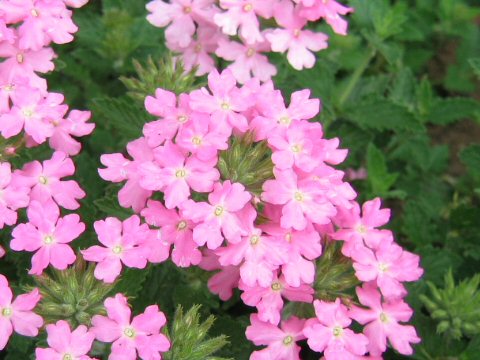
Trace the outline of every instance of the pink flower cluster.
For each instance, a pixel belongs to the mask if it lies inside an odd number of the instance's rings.
[[[166,322],[164,314],[159,310],[157,305],[148,306],[143,313],[136,316],[131,320],[131,312],[125,296],[119,293],[116,296],[105,300],[105,306],[108,316],[97,315],[92,320],[92,326],[89,330],[86,326],[80,325],[73,332],[66,321],[61,320],[45,327],[48,335],[47,342],[50,348],[36,348],[36,360],[69,359],[96,360],[87,355],[90,351],[95,339],[102,342],[112,343],[112,350],[108,360],[116,360],[120,359],[129,360],[137,359],[137,354],[141,360],[161,360],[161,353],[170,349],[170,343],[166,336],[160,333]]]
[[[0,63],[0,134],[7,144],[11,141],[18,146],[24,145],[31,147],[46,143],[55,151],[52,158],[43,162],[35,161],[25,164],[22,169],[13,170],[8,162],[0,163],[0,230],[6,225],[13,226],[17,221],[17,210],[27,207],[28,223],[17,226],[13,231],[12,250],[34,252],[30,273],[39,275],[50,264],[59,269],[64,269],[75,261],[75,255],[68,244],[82,233],[86,227],[74,213],[61,218],[59,206],[72,211],[79,207],[78,201],[86,195],[75,181],[63,179],[74,174],[75,166],[69,156],[78,154],[82,145],[74,138],[90,134],[94,128],[94,124],[89,124],[90,111],[69,110],[62,94],[48,92],[47,83],[40,75],[54,70],[53,60],[56,56],[50,44],[64,44],[73,41],[73,34],[78,30],[71,18],[73,13],[66,6],[79,7],[85,4],[87,0],[5,0],[0,3],[0,57],[4,58]],[[2,150],[2,157],[15,154],[17,147],[9,145]],[[0,247],[0,256],[4,254],[4,249]]]
[[[165,34],[167,45],[169,49],[180,54],[187,70],[198,67],[197,74],[201,75],[211,72],[215,67],[214,55],[230,62],[229,68],[238,82],[244,84],[253,76],[265,82],[277,73],[276,67],[270,64],[266,55],[269,52],[286,53],[289,63],[297,70],[313,67],[316,61],[314,53],[326,48],[328,36],[320,32],[315,32],[307,28],[309,21],[325,20],[337,34],[347,35],[347,22],[341,16],[354,10],[333,0],[222,0],[218,1],[210,0],[154,0],[146,5],[150,13],[146,19],[156,27],[166,27]],[[238,41],[231,39],[236,36]]]
[[[413,327],[404,324],[413,314],[403,299],[407,294],[403,282],[418,280],[422,274],[418,258],[395,243],[391,231],[378,228],[389,222],[390,210],[381,208],[380,199],[365,202],[361,212],[354,189],[344,180],[344,173],[334,168],[346,158],[347,151],[338,148],[339,139],[324,139],[321,123],[308,121],[316,116],[321,108],[319,100],[310,98],[310,90],[294,91],[287,107],[281,93],[269,82],[262,84],[256,78],[239,87],[232,72],[228,69],[220,74],[215,70],[208,76],[208,87],[179,95],[160,89],[145,101],[146,109],[159,119],[144,126],[142,137],[127,144],[128,158],[121,154],[102,155],[101,161],[106,167],[98,171],[105,180],[125,184],[119,193],[119,202],[124,207],[130,207],[149,224],[141,224],[137,214],[123,223],[111,217],[96,224],[97,235],[104,246],[84,250],[85,259],[99,262],[98,278],[111,282],[121,271],[121,265],[143,268],[153,255],[159,261],[171,255],[172,262],[181,267],[197,265],[208,271],[218,271],[209,281],[209,288],[224,300],[230,298],[235,288],[242,291],[241,298],[246,304],[257,308],[258,313],[252,316],[246,336],[257,345],[266,345],[264,349],[253,353],[251,359],[299,359],[297,341],[305,339],[314,351],[323,352],[327,360],[341,359],[380,358],[388,343],[402,354],[412,354],[411,344],[420,342]],[[357,278],[365,284],[357,289],[357,301],[342,302],[340,298],[333,302],[315,298],[316,260],[321,259],[323,247],[334,240],[342,241],[342,253],[350,259]],[[263,181],[260,192],[227,176],[224,169],[229,158],[235,157],[234,144],[243,138],[253,139],[249,147],[266,146],[259,165],[270,164],[270,174]],[[312,303],[318,318],[306,319],[291,318],[281,322],[286,301]],[[349,327],[355,321],[364,326],[363,333],[356,333]],[[159,192],[163,194],[163,202],[152,198]],[[244,164],[255,160],[253,156],[242,160]],[[232,171],[241,171],[242,165]]]

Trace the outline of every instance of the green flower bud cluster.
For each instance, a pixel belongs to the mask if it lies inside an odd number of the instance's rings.
[[[86,264],[82,258],[79,258],[73,266],[68,269],[62,271],[56,270],[52,270],[50,276],[45,274],[33,278],[42,296],[41,301],[37,307],[36,312],[43,317],[46,323],[54,323],[59,320],[67,320],[73,328],[81,324],[90,325],[91,319],[94,315],[100,314],[104,315],[105,311],[103,303],[105,299],[112,290],[113,285],[108,285],[95,279],[94,274],[94,266]]]
[[[456,286],[451,269],[444,277],[444,289],[439,289],[432,282],[427,282],[431,294],[430,296],[420,295],[421,300],[430,313],[432,318],[438,322],[437,329],[437,333],[441,334],[444,333],[454,339],[459,339],[463,336],[472,337],[480,333],[480,292],[479,288],[480,282],[480,273],[471,278],[462,281]]]
[[[129,96],[143,104],[145,97],[154,94],[157,88],[161,88],[178,94],[187,93],[202,86],[203,85],[198,83],[198,78],[195,76],[196,68],[186,73],[184,67],[180,60],[174,60],[172,55],[170,54],[156,63],[150,56],[144,66],[136,60],[132,61],[138,77],[121,77],[120,79],[127,88]]]
[[[17,136],[9,139],[5,139],[0,136],[0,162],[8,161],[11,158],[18,155],[17,154],[18,150],[23,147],[25,140],[23,136]]]
[[[341,254],[341,243],[327,239],[324,243],[323,253],[317,262],[316,275],[314,284],[315,294],[315,298],[327,301],[333,301],[338,297],[342,298],[345,302],[349,302],[354,294],[354,288],[361,283],[355,275],[351,260]]]
[[[238,182],[244,185],[248,191],[258,196],[262,193],[262,187],[266,180],[273,179],[273,163],[271,159],[272,153],[265,141],[255,142],[253,133],[250,132],[241,137],[232,137],[228,149],[221,152],[218,163],[218,168],[221,174],[222,180],[230,180],[233,182]]]
[[[224,358],[213,356],[212,355],[228,343],[227,337],[223,335],[213,338],[208,338],[208,332],[212,326],[215,320],[214,316],[209,316],[204,322],[200,322],[200,305],[195,305],[184,314],[183,309],[180,305],[176,311],[173,322],[170,327],[170,331],[167,334],[171,341],[171,350],[161,356],[166,360],[228,360]]]

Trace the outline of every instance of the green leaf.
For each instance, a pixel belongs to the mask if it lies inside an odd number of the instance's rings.
[[[476,117],[480,116],[480,103],[472,98],[456,97],[454,98],[443,98],[434,100],[431,109],[428,119],[429,122],[440,125],[446,125],[458,120]]]
[[[368,100],[360,103],[348,110],[346,116],[362,128],[382,131],[383,130],[390,130],[398,132],[405,131],[422,131],[423,127],[415,117],[410,113],[406,107],[396,104],[391,101],[383,99],[376,99],[374,100]]]
[[[414,100],[414,95],[415,79],[413,74],[410,68],[402,68],[396,75],[391,85],[390,90],[389,98],[397,104],[405,106],[409,108],[412,104]]]
[[[475,145],[471,145],[464,149],[460,152],[460,159],[467,167],[471,172],[476,173],[480,173],[480,144],[473,144]]]
[[[478,77],[480,78],[480,58],[471,58],[473,59],[469,59],[469,63]]]
[[[138,294],[142,291],[143,285],[150,272],[152,267],[149,267],[145,269],[138,269],[128,268],[124,269],[121,275],[112,292],[113,294],[118,293],[122,293],[127,296],[135,298]]]
[[[399,173],[390,173],[389,174],[385,157],[381,151],[372,143],[369,143],[367,150],[367,164],[368,180],[372,188],[372,192],[376,195],[382,196],[386,194],[394,184],[398,177]]]

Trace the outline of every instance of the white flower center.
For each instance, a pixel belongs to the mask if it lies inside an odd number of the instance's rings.
[[[177,120],[178,122],[183,124],[183,123],[187,122],[189,118],[187,118],[189,117],[185,115],[181,115],[179,116],[178,116]]]
[[[135,331],[132,327],[128,327],[124,329],[124,335],[129,338],[134,338],[136,335]]]
[[[123,250],[123,247],[121,245],[117,245],[112,248],[112,252],[117,255],[121,254]]]
[[[277,282],[272,283],[271,288],[274,291],[278,291],[282,290],[282,285],[281,283],[277,281]]]
[[[187,226],[187,222],[184,220],[180,221],[177,225],[177,230],[184,230]]]
[[[255,55],[255,50],[252,48],[248,48],[247,53],[246,52],[247,57],[251,57]]]
[[[384,273],[389,270],[389,265],[381,262],[379,263],[378,264],[378,268],[380,272]]]
[[[32,9],[31,11],[31,15],[35,17],[38,17],[39,15],[39,13],[37,9]]]
[[[388,323],[390,321],[388,315],[383,312],[381,312],[379,317],[381,322],[384,323]]]
[[[335,326],[332,331],[334,336],[334,337],[338,338],[342,336],[343,334],[343,328],[340,326]]]
[[[64,353],[62,360],[72,360],[74,359],[72,355],[68,353],[66,353],[65,355]]]
[[[181,169],[177,170],[175,174],[176,178],[185,178],[186,176],[186,170],[184,169]]]
[[[287,346],[293,343],[294,340],[292,336],[289,335],[287,336],[283,339],[283,344]]]
[[[42,176],[39,177],[39,182],[44,185],[46,185],[48,182],[48,178],[42,175]]]
[[[50,244],[54,243],[54,237],[52,235],[48,235],[44,237],[43,241],[45,245],[52,245]]]
[[[303,202],[304,201],[304,197],[303,193],[299,192],[301,191],[296,191],[294,195],[294,199],[299,202]]]
[[[16,59],[19,64],[22,64],[24,61],[24,55],[22,53],[18,53],[16,56]]]
[[[4,308],[3,308],[1,312],[2,316],[6,317],[10,317],[13,313],[12,309],[8,307]]]
[[[192,143],[197,146],[201,145],[202,143],[202,138],[199,136],[194,136],[192,139]]]
[[[253,235],[250,239],[250,241],[251,245],[255,245],[258,244],[258,243],[260,239],[261,238],[257,235]]]
[[[230,105],[229,103],[224,101],[223,103],[222,101],[221,108],[223,110],[230,110]]]
[[[224,210],[224,207],[223,207],[219,205],[218,204],[215,208],[214,212],[215,216],[219,217],[223,214]]]
[[[253,10],[253,5],[250,3],[248,3],[243,6],[243,10],[246,12],[248,12],[252,10]]]

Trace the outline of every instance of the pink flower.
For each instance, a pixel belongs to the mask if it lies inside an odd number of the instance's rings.
[[[252,102],[252,98],[243,91],[236,87],[236,80],[230,70],[225,70],[220,74],[215,70],[208,75],[208,84],[211,91],[212,95],[204,88],[192,92],[190,96],[190,105],[192,109],[209,114],[211,114],[211,121],[220,126],[226,133],[230,134],[233,127],[241,131],[245,131],[249,128],[245,116],[240,112],[247,110]]]
[[[387,339],[400,354],[407,355],[412,355],[413,351],[411,343],[415,344],[420,342],[421,340],[417,335],[414,327],[410,325],[402,325],[398,322],[407,322],[411,317],[413,313],[412,309],[402,300],[398,300],[382,303],[380,293],[372,283],[368,283],[356,289],[357,294],[361,304],[369,308],[367,309],[355,306],[350,310],[349,315],[361,324],[366,325],[364,329],[364,334],[368,337],[369,341],[368,351],[373,355],[381,355],[386,349],[387,343]]]
[[[259,22],[257,18],[257,14],[265,18],[270,18],[273,14],[273,7],[274,3],[272,1],[258,0],[220,0],[220,6],[228,11],[214,15],[214,22],[220,27],[225,34],[230,35],[236,35],[239,29],[239,34],[249,45],[264,40],[259,30]]]
[[[265,349],[253,352],[250,358],[252,360],[267,360],[271,359],[282,360],[300,360],[299,356],[301,348],[295,343],[306,338],[302,332],[305,321],[293,316],[287,321],[282,322],[280,328],[269,323],[261,321],[256,314],[250,316],[251,325],[247,327],[246,334],[247,339],[251,340],[256,346],[267,345]]]
[[[60,320],[55,324],[50,324],[45,327],[48,335],[47,342],[50,347],[48,348],[36,348],[36,360],[60,360],[65,359],[92,360],[92,358],[87,355],[91,348],[95,337],[93,333],[89,332],[86,326],[82,325],[78,326],[74,331],[71,331],[70,326],[65,320]]]
[[[216,55],[228,61],[234,61],[226,68],[231,70],[236,79],[239,83],[244,84],[253,77],[258,79],[263,82],[271,79],[272,76],[276,75],[277,71],[275,66],[269,63],[267,56],[261,54],[268,51],[270,51],[270,47],[269,43],[264,41],[260,42],[256,42],[249,45],[245,45],[234,41],[220,40]]]
[[[77,200],[85,197],[85,193],[74,180],[61,180],[62,178],[73,175],[75,171],[75,167],[73,161],[64,153],[58,151],[53,154],[52,158],[41,163],[37,161],[30,162],[24,166],[22,170],[18,170],[14,172],[14,180],[21,186],[26,186],[31,188],[30,199],[44,203],[51,199],[55,200],[56,203],[64,208],[71,210],[75,210],[80,206]]]
[[[87,123],[91,116],[90,111],[86,111],[72,110],[66,119],[56,120],[51,120],[54,126],[54,130],[49,140],[50,147],[58,151],[62,151],[71,156],[76,155],[81,151],[81,144],[71,136],[80,137],[90,134],[95,127],[95,124]]]
[[[104,220],[96,221],[94,227],[99,240],[106,247],[98,246],[93,246],[81,252],[86,261],[98,262],[94,274],[97,279],[110,283],[114,282],[121,272],[122,267],[122,263],[129,267],[144,269],[147,264],[147,253],[148,249],[142,246],[142,241],[150,236],[150,230],[147,224],[140,224],[140,218],[135,215],[122,222],[115,218],[109,217]]]
[[[393,242],[382,242],[375,251],[363,246],[358,246],[352,251],[351,256],[354,261],[353,267],[355,268],[357,278],[362,281],[372,281],[376,280],[378,286],[384,296],[390,299],[400,298],[406,296],[406,290],[402,282],[407,281],[415,281],[419,279],[424,272],[419,266],[419,257],[409,252],[402,250],[402,248]]]
[[[284,304],[282,297],[291,301],[311,303],[313,300],[314,289],[307,285],[303,284],[297,287],[292,287],[287,284],[283,276],[279,278],[275,277],[271,283],[267,287],[257,286],[249,286],[240,281],[239,289],[243,291],[241,297],[245,304],[252,306],[256,306],[258,311],[258,319],[276,325],[280,322],[282,309]]]
[[[319,99],[310,99],[310,90],[306,89],[292,93],[289,108],[285,106],[283,97],[280,91],[273,91],[260,102],[260,115],[255,117],[250,126],[255,130],[256,140],[262,140],[275,135],[279,135],[283,136],[292,125],[296,125],[299,121],[311,119],[319,113],[320,103]]]
[[[318,20],[320,18],[324,18],[326,22],[330,25],[337,34],[343,35],[347,35],[347,29],[348,25],[347,21],[340,17],[339,15],[345,15],[353,11],[353,9],[342,5],[334,0],[318,0],[311,4],[307,5],[301,9],[300,14],[309,20],[314,21]],[[307,1],[303,0],[304,4]],[[297,2],[299,0],[294,0]]]
[[[158,147],[155,151],[155,162],[149,162],[140,167],[142,178],[140,182],[143,187],[148,190],[163,190],[166,207],[170,209],[178,206],[190,197],[190,188],[197,192],[210,192],[213,188],[213,184],[219,179],[220,174],[215,167],[216,159],[206,162],[191,156],[187,158],[180,147],[168,141],[163,147]]]
[[[41,297],[37,288],[27,294],[19,295],[12,303],[13,297],[13,293],[9,286],[7,278],[0,273],[0,350],[4,349],[10,337],[14,331],[19,334],[25,336],[34,337],[38,335],[38,330],[43,324],[43,319],[32,311],[39,301]]]
[[[207,271],[221,270],[211,277],[208,282],[208,286],[211,292],[218,295],[222,301],[226,301],[232,297],[234,289],[239,285],[240,275],[238,266],[221,266],[218,260],[218,256],[213,251],[206,249],[204,252],[202,260],[199,267]]]
[[[196,29],[195,22],[200,23],[210,22],[215,12],[213,5],[214,0],[174,0],[169,3],[162,0],[155,0],[147,3],[147,10],[152,13],[147,16],[147,20],[152,24],[158,27],[164,27],[169,25],[165,32],[167,41],[183,48],[188,46]]]
[[[13,230],[12,234],[13,238],[10,244],[11,250],[22,251],[36,252],[32,259],[32,268],[28,274],[40,275],[50,263],[55,269],[64,270],[75,261],[76,257],[72,249],[68,244],[85,231],[85,225],[80,221],[80,217],[76,214],[70,214],[60,219],[60,211],[58,207],[54,202],[50,201],[43,203],[36,201],[32,201],[27,210],[29,223],[19,225]]]
[[[64,0],[65,4],[68,6],[75,8],[79,8],[83,6],[88,3],[89,0]]]
[[[29,202],[29,195],[28,197],[29,189],[26,187],[22,187],[18,185],[12,180],[11,167],[9,163],[0,163],[0,230],[6,225],[14,225],[17,220],[17,215],[16,210],[26,207]]]
[[[132,207],[134,211],[139,212],[144,208],[147,200],[151,195],[152,191],[144,189],[139,183],[140,177],[139,168],[142,164],[153,160],[153,150],[149,147],[145,138],[140,138],[127,144],[127,152],[133,159],[133,161],[127,159],[121,154],[110,154],[102,155],[100,159],[103,165],[107,166],[107,169],[99,169],[98,172],[103,179],[115,182],[121,182],[127,179],[126,183],[120,191],[118,195],[120,205],[125,208]]]
[[[306,228],[309,221],[318,224],[327,224],[331,222],[330,218],[335,215],[336,211],[332,204],[319,197],[322,193],[318,186],[313,181],[298,181],[297,176],[293,170],[284,170],[282,171],[274,170],[276,180],[269,180],[264,183],[262,197],[263,200],[272,204],[283,205],[281,220],[281,226],[285,228],[293,228],[297,230],[302,230]]]
[[[104,342],[113,342],[112,351],[108,360],[123,359],[136,359],[138,354],[139,359],[148,360],[161,359],[161,353],[167,351],[170,347],[170,343],[166,336],[160,333],[161,329],[166,324],[166,319],[164,315],[159,309],[157,305],[148,306],[142,314],[136,316],[131,320],[131,311],[127,303],[126,297],[122,294],[118,294],[114,297],[108,298],[104,302],[108,317],[97,315],[93,317],[92,322],[93,326],[91,330],[95,335],[97,340]]]
[[[237,214],[251,199],[251,195],[246,191],[244,186],[238,183],[233,183],[226,181],[222,184],[217,182],[214,186],[213,192],[208,195],[209,204],[205,202],[197,203],[192,200],[186,201],[182,206],[185,216],[195,222],[199,223],[195,228],[193,234],[193,238],[196,243],[200,245],[207,244],[209,249],[216,249],[222,244],[224,237],[229,241],[233,243],[239,242],[242,234],[246,234],[242,227]]]
[[[301,70],[304,68],[312,68],[315,63],[315,55],[311,52],[317,52],[328,47],[328,36],[322,33],[318,33],[308,30],[303,30],[308,20],[299,14],[298,8],[294,8],[292,2],[283,0],[280,4],[276,6],[274,15],[277,23],[285,29],[275,29],[266,33],[265,37],[271,44],[272,51],[283,53],[287,51],[287,58],[291,65],[297,70]]]
[[[47,138],[52,136],[54,131],[54,126],[52,122],[60,120],[66,112],[68,107],[65,105],[61,105],[64,99],[63,95],[54,93],[43,94],[40,90],[27,86],[23,86],[16,89],[11,98],[12,102],[12,106],[9,112],[5,113],[0,116],[0,132],[5,138],[9,138],[19,134],[23,128],[28,135],[29,135],[39,144],[44,142]]]
[[[349,327],[352,321],[349,317],[347,308],[338,299],[333,303],[316,300],[314,302],[315,311],[317,318],[307,323],[303,333],[307,337],[309,347],[313,350],[319,352],[324,352],[325,360],[356,360],[358,356],[364,355],[367,351],[368,340],[365,335],[354,333]]]
[[[187,267],[191,265],[198,265],[202,258],[202,253],[198,250],[198,246],[193,240],[193,223],[182,216],[182,213],[172,209],[170,210],[166,209],[160,201],[149,200],[146,208],[142,210],[141,214],[146,220],[148,224],[156,227],[160,227],[161,241],[169,247],[173,244],[172,260],[178,267]]]
[[[389,230],[380,230],[375,228],[386,225],[390,217],[390,209],[380,209],[381,201],[378,197],[372,200],[365,202],[362,207],[362,217],[360,214],[360,206],[355,201],[352,208],[348,209],[341,208],[335,219],[335,224],[341,228],[331,235],[336,240],[345,240],[342,251],[346,256],[351,256],[352,251],[354,251],[356,246],[364,244],[372,249],[376,249],[383,242],[393,242],[393,236]]]

